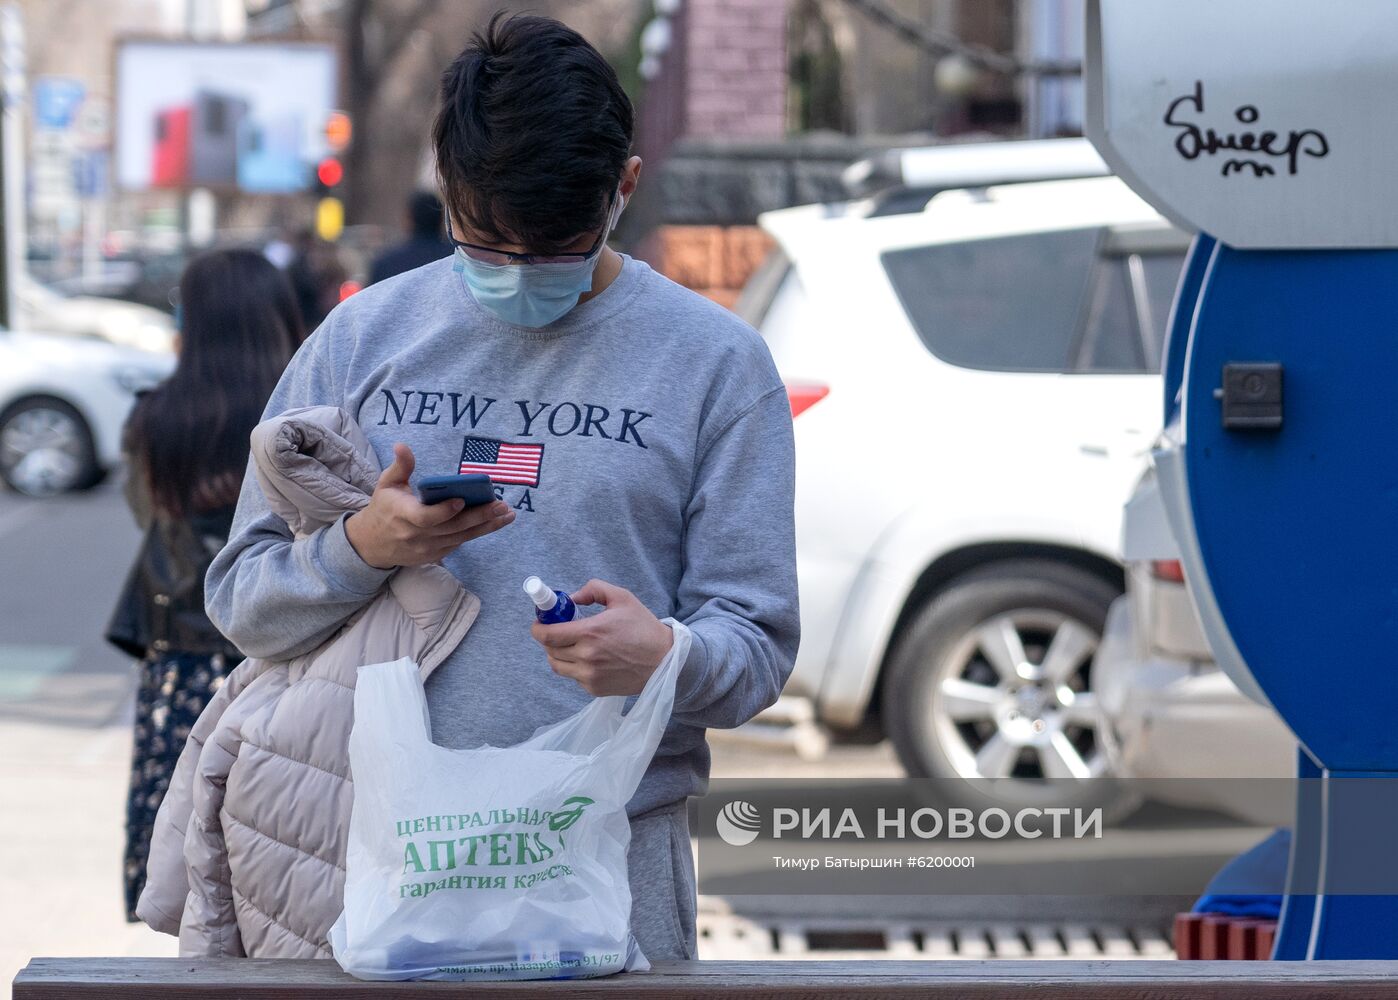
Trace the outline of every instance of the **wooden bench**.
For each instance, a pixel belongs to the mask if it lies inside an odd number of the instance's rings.
[[[404,1000],[427,997],[680,998],[747,1000],[754,998],[877,998],[894,997],[1049,1000],[1216,1000],[1278,1000],[1285,997],[1318,1000],[1398,1000],[1398,961],[1243,962],[1105,961],[865,961],[658,962],[652,971],[591,980],[467,983],[369,983],[353,980],[328,961],[142,959],[138,958],[36,958],[15,978],[13,1000],[66,1000],[70,998],[154,998],[158,1000],[289,1000],[306,997],[334,997],[338,1000]]]

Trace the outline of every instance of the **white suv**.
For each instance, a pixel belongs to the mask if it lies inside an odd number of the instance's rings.
[[[884,731],[912,775],[994,781],[941,783],[971,801],[1030,806],[1045,792],[1020,778],[1082,778],[1078,802],[1121,803],[1097,735],[1090,666],[1110,604],[1123,588],[1118,550],[1123,505],[1139,476],[1161,419],[1159,360],[1167,316],[1187,241],[1117,179],[1106,177],[945,191],[911,214],[879,215],[867,205],[811,206],[768,213],[759,221],[780,247],[747,288],[738,310],[764,334],[788,387],[795,416],[798,561],[803,635],[788,694],[812,698],[819,718],[835,728]]]

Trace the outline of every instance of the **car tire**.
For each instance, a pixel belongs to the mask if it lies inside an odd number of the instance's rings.
[[[17,401],[0,413],[0,478],[10,490],[29,496],[39,497],[91,488],[103,480],[105,474],[97,459],[92,431],[84,417],[68,402],[52,396],[34,396]]]
[[[1029,559],[997,563],[963,574],[938,593],[913,617],[895,642],[883,686],[882,711],[889,736],[909,776],[922,779],[923,797],[947,806],[1016,810],[1054,806],[1102,810],[1104,823],[1119,820],[1139,806],[1141,798],[1110,775],[1097,731],[1096,709],[1091,690],[1091,660],[1102,635],[1108,608],[1120,591],[1106,580],[1082,568],[1049,560]],[[1080,779],[1046,783],[1042,777]]]

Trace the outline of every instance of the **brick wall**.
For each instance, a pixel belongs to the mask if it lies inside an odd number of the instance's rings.
[[[773,247],[772,239],[757,226],[717,226],[667,225],[656,230],[650,254],[652,265],[669,278],[700,293],[726,307],[732,308],[742,288]]]
[[[786,48],[786,0],[685,0],[682,8],[685,90],[683,135],[691,137],[780,138],[785,134],[787,85]]]
[[[642,111],[640,149],[652,169],[665,170],[671,147],[679,140],[781,140],[786,134],[787,67],[786,62],[787,0],[683,0],[672,28],[672,50],[666,53],[659,76],[650,82]],[[731,309],[745,283],[771,249],[771,239],[753,225],[676,225],[669,221],[682,197],[662,176],[652,175],[652,192],[664,192],[663,204],[651,205],[652,221],[635,252],[665,275]],[[698,221],[732,222],[709,215]],[[754,177],[742,176],[741,184],[754,184]],[[742,164],[729,168],[747,174]]]

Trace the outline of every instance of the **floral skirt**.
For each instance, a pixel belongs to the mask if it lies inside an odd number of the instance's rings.
[[[127,805],[124,875],[127,920],[136,922],[135,907],[146,880],[146,865],[154,822],[174,769],[192,727],[225,678],[237,664],[221,654],[208,655],[177,652],[152,652],[137,665],[140,674],[136,698],[132,767]]]

